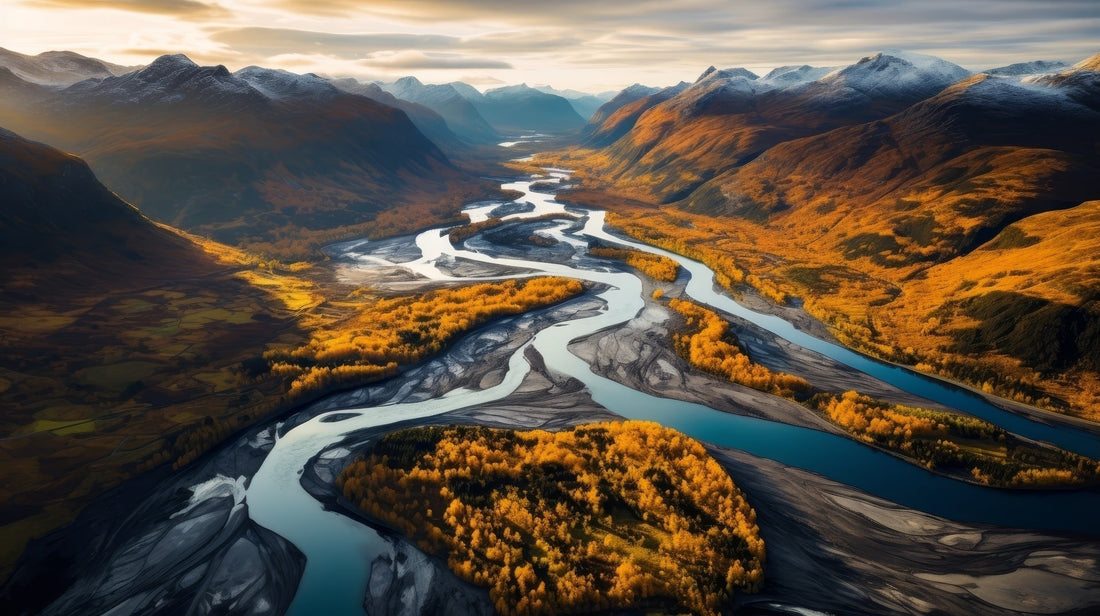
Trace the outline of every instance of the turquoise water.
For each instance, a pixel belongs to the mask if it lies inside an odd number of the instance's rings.
[[[455,280],[435,266],[438,258],[448,256],[531,269],[541,273],[568,276],[608,285],[600,295],[608,307],[597,315],[568,320],[538,333],[531,342],[551,369],[583,381],[597,403],[626,418],[656,421],[706,442],[738,449],[817,473],[910,508],[960,521],[1006,526],[1097,534],[1100,493],[1081,491],[1010,491],[978,486],[938,476],[847,438],[810,429],[725,413],[696,404],[650,396],[594,374],[587,363],[567,351],[569,342],[608,327],[618,326],[636,316],[644,306],[641,281],[632,272],[596,271],[520,259],[502,259],[454,248],[438,229],[417,236],[423,258],[400,265],[434,280]],[[306,555],[307,566],[289,614],[360,615],[370,562],[390,549],[375,531],[336,512],[327,511],[301,487],[299,476],[313,455],[331,448],[354,430],[432,416],[504,398],[514,392],[531,368],[522,355],[526,346],[513,353],[503,382],[486,390],[459,389],[427,401],[323,413],[287,431],[274,446],[248,487],[246,499],[252,519],[287,539]],[[576,246],[583,246],[583,235],[626,244],[675,258],[691,273],[686,292],[695,300],[746,319],[783,338],[928,399],[983,417],[1016,433],[1094,456],[1100,451],[1100,439],[1081,430],[1039,423],[1011,414],[962,389],[910,371],[876,361],[803,333],[779,317],[753,312],[714,290],[713,273],[701,263],[607,234],[602,211],[589,211],[586,226],[577,236],[565,236],[565,224],[546,231]],[[527,191],[522,199],[534,202],[535,210],[518,218],[562,209],[548,194],[530,192],[528,181],[506,186]],[[345,416],[341,421],[323,421],[336,413]],[[367,255],[363,263],[377,263],[380,259]]]

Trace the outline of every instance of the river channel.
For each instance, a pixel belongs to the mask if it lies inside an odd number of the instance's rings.
[[[701,263],[616,236],[605,229],[603,211],[563,205],[554,200],[553,194],[532,189],[532,179],[502,185],[524,193],[517,201],[534,207],[505,217],[516,220],[552,213],[575,215],[577,222],[564,221],[539,231],[572,248],[578,256],[567,264],[495,256],[451,245],[445,228],[428,230],[415,237],[420,258],[398,263],[369,253],[369,244],[345,243],[341,256],[354,259],[360,253],[362,267],[401,267],[430,280],[483,280],[532,275],[566,276],[602,285],[599,297],[607,306],[597,314],[570,319],[545,328],[511,355],[502,382],[486,389],[455,389],[431,400],[325,412],[282,433],[247,488],[246,500],[251,519],[290,541],[306,555],[307,563],[290,614],[360,615],[371,560],[388,548],[376,531],[342,514],[327,510],[300,485],[303,470],[313,457],[335,447],[355,431],[440,414],[503,399],[516,390],[531,368],[523,354],[529,345],[540,353],[551,370],[577,379],[586,386],[594,401],[624,418],[652,420],[713,444],[734,448],[814,472],[916,510],[955,520],[1012,527],[1096,533],[1096,512],[1100,511],[1100,495],[1093,491],[1012,491],[982,487],[938,476],[845,437],[805,428],[728,413],[695,404],[652,396],[595,374],[586,362],[567,350],[571,341],[631,321],[645,306],[642,282],[633,271],[591,267],[579,258],[593,239],[669,256],[679,262],[690,278],[684,293],[697,302],[750,321],[779,337],[931,401],[980,417],[1018,434],[1094,457],[1100,453],[1098,436],[1063,425],[1041,423],[1005,411],[970,391],[899,367],[879,362],[802,332],[780,317],[751,311],[715,288],[713,272]],[[501,276],[458,277],[437,267],[441,260],[462,259],[517,270]],[[501,204],[480,204],[466,209],[472,222],[484,220]],[[550,177],[563,181],[568,172],[551,168]]]

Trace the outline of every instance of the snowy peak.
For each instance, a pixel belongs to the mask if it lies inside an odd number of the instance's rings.
[[[473,102],[479,101],[484,97],[482,93],[472,86],[464,82],[456,81],[449,84],[458,94],[467,100]]]
[[[861,104],[876,100],[890,100],[901,104],[924,99],[969,76],[971,71],[937,57],[893,50],[889,50],[863,58],[856,63],[828,74],[810,87],[810,91],[824,103],[834,105]]]
[[[749,80],[754,80],[759,79],[757,75],[746,69],[740,67],[725,69],[717,69],[712,65],[704,71],[696,81],[696,83],[718,79],[724,79],[741,78]]]
[[[932,56],[892,50],[887,50],[860,60],[855,64],[837,71],[826,78],[832,77],[843,82],[850,87],[864,90],[886,88],[893,86],[903,87],[924,85],[941,88],[956,82],[970,75],[970,71],[945,60]]]
[[[555,95],[545,93],[530,87],[525,83],[507,86],[491,89],[485,92],[485,96],[489,98],[519,97],[532,98],[540,98],[544,96],[552,96],[556,98],[562,98]]]
[[[93,102],[110,106],[141,105],[148,107],[164,105],[200,104],[206,107],[261,105],[268,98],[247,82],[233,75],[222,65],[207,67],[199,66],[182,54],[162,56],[140,70],[121,76],[78,83],[64,90],[69,101]]]
[[[654,94],[660,90],[660,88],[646,86],[639,83],[636,83],[625,88],[617,94],[611,100],[622,96],[629,98],[637,99]]]
[[[777,87],[783,87],[816,81],[837,69],[828,67],[814,67],[807,65],[789,65],[776,68],[759,80]]]
[[[196,68],[199,66],[183,54],[167,54],[159,57],[138,72],[161,74],[168,73],[190,68]]]
[[[299,100],[329,100],[337,96],[339,92],[332,83],[312,73],[301,75],[282,70],[264,68],[256,66],[249,66],[234,73],[235,77],[244,81],[269,98],[276,100],[290,99]]]
[[[1065,70],[1069,66],[1063,62],[1057,61],[1051,61],[1040,60],[1027,62],[1017,63],[984,71],[984,73],[999,76],[1022,76],[1054,73]]]
[[[407,76],[399,79],[394,82],[394,86],[399,89],[420,88],[425,86],[419,79],[414,76]]]
[[[54,86],[67,86],[83,80],[92,78],[101,79],[129,72],[130,69],[67,51],[47,51],[34,56],[26,55],[0,48],[0,68],[6,68],[25,81],[41,85]]]

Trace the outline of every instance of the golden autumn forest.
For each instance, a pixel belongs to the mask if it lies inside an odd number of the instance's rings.
[[[596,609],[663,607],[717,615],[736,591],[754,591],[762,581],[765,552],[754,512],[725,471],[697,441],[652,422],[627,421],[590,424],[556,432],[460,427],[412,428],[388,434],[375,444],[367,457],[348,466],[337,481],[346,499],[367,515],[410,536],[424,550],[447,557],[449,568],[473,584],[487,587],[498,612],[508,615],[586,613]]]

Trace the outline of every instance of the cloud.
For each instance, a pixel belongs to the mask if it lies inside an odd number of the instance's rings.
[[[217,4],[200,2],[196,0],[26,0],[22,3],[30,6],[51,9],[111,9],[142,13],[169,15],[192,19],[224,18],[230,16],[231,12]]]
[[[769,0],[765,2],[732,2],[725,0],[562,0],[541,3],[511,0],[108,0],[24,0],[16,8],[113,8],[178,16],[153,28],[134,27],[138,17],[108,14],[57,20],[58,10],[39,10],[42,24],[64,21],[63,28],[38,27],[25,36],[33,47],[73,40],[83,50],[127,48],[131,52],[177,48],[232,65],[289,63],[297,55],[314,70],[416,71],[419,76],[450,80],[455,68],[510,82],[555,80],[555,86],[607,88],[642,80],[661,85],[695,77],[705,66],[746,66],[758,73],[783,64],[844,65],[885,48],[900,48],[939,56],[974,70],[1032,59],[1078,60],[1100,51],[1095,33],[1100,31],[1100,2],[1091,0],[924,0],[915,3],[884,0]]]
[[[367,68],[386,69],[418,70],[431,69],[509,69],[513,67],[510,63],[500,60],[472,57],[456,54],[423,53],[416,51],[403,51],[392,54],[381,54],[358,62]]]
[[[339,34],[280,28],[247,27],[241,28],[220,30],[213,33],[210,38],[214,41],[230,47],[239,52],[270,56],[296,52],[323,54],[346,59],[362,59],[377,51],[413,49],[422,50],[452,49],[461,41],[456,37],[440,35],[402,34],[387,33]]]

